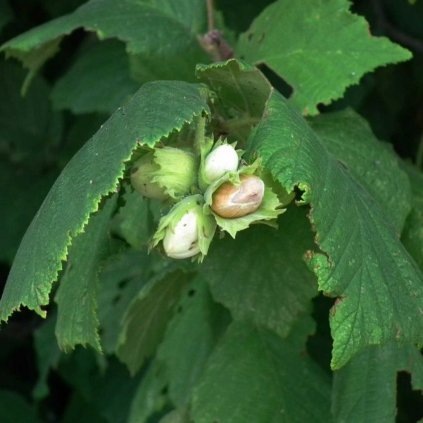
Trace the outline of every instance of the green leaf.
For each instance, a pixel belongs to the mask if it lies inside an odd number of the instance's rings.
[[[30,406],[25,399],[21,396],[11,391],[4,390],[0,390],[0,411],[1,419],[2,423],[41,423],[37,416],[34,407]]]
[[[94,410],[109,423],[126,423],[128,416],[131,402],[140,381],[140,377],[130,378],[126,367],[114,358],[105,361],[104,356],[95,356],[93,350],[82,349],[78,349],[70,355],[64,355],[59,368],[61,376],[72,389],[74,393],[79,393],[89,405]],[[99,360],[102,360],[101,365],[99,365]]]
[[[198,423],[223,422],[239,423],[252,422],[257,423],[302,422],[330,422],[330,384],[327,376],[304,353],[293,348],[289,341],[282,339],[268,331],[256,329],[248,324],[238,322],[231,325],[217,348],[210,358],[202,381],[194,392],[192,407],[193,420]]]
[[[379,204],[399,234],[402,230],[406,218],[411,208],[411,194],[410,185],[406,174],[400,169],[398,158],[389,144],[379,142],[373,134],[367,122],[351,109],[339,112],[320,115],[310,120],[311,126],[320,138],[323,144],[334,157],[346,166],[355,179],[360,182]]]
[[[140,86],[130,78],[129,71],[128,57],[124,48],[124,44],[114,39],[90,45],[82,50],[74,63],[63,77],[59,79],[54,88],[51,97],[54,107],[58,109],[68,109],[77,114],[96,112],[107,113],[112,113],[117,107],[122,105]]]
[[[188,404],[192,390],[199,380],[205,367],[207,359],[230,319],[226,310],[212,301],[207,285],[204,280],[197,278],[192,283],[189,290],[185,292],[180,302],[175,315],[168,325],[163,341],[158,349],[156,359],[163,363],[167,375],[169,396],[175,406],[184,406]]]
[[[151,256],[133,250],[129,250],[110,257],[104,264],[100,276],[100,289],[98,295],[98,313],[101,326],[101,340],[103,348],[106,353],[111,353],[115,352],[124,315],[130,303],[140,290],[148,281],[151,270]]]
[[[60,282],[55,299],[58,306],[57,320],[55,332],[59,346],[64,351],[69,351],[79,344],[84,346],[91,345],[95,350],[101,351],[100,339],[98,331],[99,327],[99,322],[97,314],[97,296],[100,267],[102,261],[110,251],[110,220],[117,203],[117,195],[105,201],[104,206],[99,212],[92,216],[84,231],[75,238],[68,252],[68,261]]]
[[[131,0],[92,0],[80,7],[73,13],[55,19],[18,36],[3,45],[0,51],[5,51],[8,56],[16,57],[34,72],[55,52],[62,37],[81,27],[88,31],[94,31],[100,39],[117,38],[127,44],[127,51],[132,54],[139,54],[145,57],[150,55],[156,63],[161,59],[166,63],[172,64],[173,60],[179,61],[178,66],[193,69],[196,63],[208,60],[206,54],[201,50],[197,37],[198,33],[205,31],[205,3],[201,0],[185,0],[177,5],[168,0],[145,1]],[[39,58],[35,64],[33,58]],[[47,48],[54,45],[54,49]]]
[[[208,84],[211,89],[215,92],[217,96],[213,104],[217,113],[224,119],[215,123],[220,125],[220,130],[225,133],[228,132],[235,137],[235,139],[245,140],[249,134],[253,125],[257,124],[261,117],[264,109],[265,103],[269,97],[271,88],[270,84],[258,69],[236,60],[232,59],[225,62],[208,65],[197,65],[196,70],[197,77],[202,81]]]
[[[308,269],[303,260],[303,254],[314,246],[313,240],[306,216],[306,210],[292,207],[278,219],[279,230],[269,227],[253,227],[238,234],[235,240],[228,238],[214,241],[208,256],[199,271],[208,282],[214,299],[229,308],[234,319],[251,321],[258,325],[272,330],[285,337],[300,314],[309,311],[311,298],[317,294],[316,284],[313,275]]]
[[[148,423],[151,415],[161,411],[167,403],[167,397],[166,393],[167,389],[167,379],[162,365],[156,361],[152,361],[145,373],[136,391],[131,404],[128,420],[128,423]]]
[[[402,235],[402,241],[407,249],[419,266],[422,271],[423,269],[423,173],[417,168],[404,162],[402,168],[406,171],[410,181],[413,195],[413,207],[407,219],[403,234]]]
[[[0,1],[0,31],[2,31],[3,27],[11,21],[13,17],[13,13],[9,5],[6,1],[2,1],[1,3]]]
[[[116,111],[111,117],[71,160],[53,186],[24,236],[13,265],[0,304],[0,320],[7,320],[11,313],[23,305],[44,316],[45,312],[40,308],[48,303],[52,282],[56,280],[62,265],[62,260],[66,260],[69,245],[73,237],[80,233],[87,222],[91,213],[95,212],[102,197],[117,190],[119,179],[123,177],[126,162],[130,159],[133,150],[141,142],[150,147],[174,131],[180,130],[185,124],[191,122],[195,117],[208,109],[203,93],[198,86],[181,82],[164,81],[146,84],[136,93],[127,106]]]
[[[108,421],[102,418],[92,403],[89,402],[78,393],[73,393],[73,394],[66,404],[66,409],[62,418],[61,423],[73,423],[77,421],[80,423],[105,423]]]
[[[160,419],[159,423],[192,423],[192,421],[189,416],[187,409],[176,409],[168,413],[162,418]]]
[[[124,318],[118,344],[117,355],[121,361],[127,365],[131,373],[134,374],[139,370],[147,358],[152,356],[161,340],[169,319],[172,315],[179,298],[189,279],[186,275],[179,271],[175,271],[163,277],[161,271],[149,281],[140,291],[128,308]]]
[[[12,162],[0,160],[0,196],[1,200],[0,217],[2,224],[2,232],[0,238],[0,260],[11,264],[19,246],[19,243],[34,215],[37,211],[50,188],[53,184],[58,172],[54,169],[45,173],[40,169],[37,168],[33,169],[17,165]]]
[[[323,1],[307,0],[295,3],[279,0],[266,8],[254,21],[248,31],[241,36],[237,49],[238,55],[248,61],[257,64],[265,64],[291,85],[294,91],[291,100],[292,104],[304,114],[318,114],[317,104],[328,104],[333,100],[341,97],[348,86],[359,82],[361,76],[379,66],[411,59],[411,53],[383,37],[370,37],[368,25],[364,18],[349,12],[350,4],[349,0],[339,0]]]
[[[268,102],[265,117],[252,137],[251,150],[259,153],[263,160],[263,164],[289,192],[296,186],[304,191],[303,200],[311,205],[310,220],[317,233],[316,239],[323,254],[309,253],[310,265],[318,277],[319,289],[329,296],[339,297],[331,312],[330,321],[333,340],[332,368],[340,368],[356,353],[368,345],[382,344],[394,339],[416,343],[423,343],[423,320],[420,315],[423,308],[423,276],[398,239],[390,218],[367,191],[348,171],[345,167],[328,152],[303,119],[291,108],[283,97],[275,92]]]
[[[52,112],[49,102],[50,88],[42,78],[35,78],[31,87],[24,98],[20,95],[19,90],[26,73],[16,63],[8,62],[0,62],[0,152],[14,163],[27,161],[26,166],[30,168],[35,168],[46,159],[46,153],[53,146],[57,145],[62,133],[62,123],[60,114]]]
[[[397,371],[408,371],[412,374],[413,389],[423,390],[423,358],[418,350],[414,346],[400,345],[393,342],[381,347],[370,347],[358,354],[343,368],[335,373],[334,379],[332,412],[336,421],[348,423],[385,422],[395,422],[396,405]]]
[[[119,209],[114,221],[114,232],[121,237],[132,247],[138,250],[146,247],[152,234],[151,227],[151,219],[150,202],[137,191],[133,191],[128,187],[129,190],[123,195],[123,200],[125,201],[125,205]]]
[[[37,359],[38,379],[33,391],[33,397],[38,400],[45,398],[49,393],[49,389],[47,381],[49,373],[51,368],[56,368],[59,362],[61,352],[58,347],[54,331],[56,323],[56,315],[54,314],[45,321],[44,324],[37,329],[34,334],[34,345]]]

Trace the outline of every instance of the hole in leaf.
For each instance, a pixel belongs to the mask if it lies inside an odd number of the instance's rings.
[[[194,289],[190,289],[188,292],[188,296],[191,297],[193,297],[195,295],[196,291]]]
[[[411,377],[409,373],[404,371],[400,371],[397,376],[397,410],[396,423],[403,423],[416,422],[423,418],[423,395],[421,391],[412,390]]]
[[[129,280],[130,279],[125,279],[121,280],[118,284],[118,288],[121,289],[122,289],[128,284]]]
[[[322,294],[320,294],[312,300],[313,304],[313,309],[312,316],[316,322],[316,329],[314,334],[307,339],[307,350],[311,357],[325,370],[330,374],[331,372],[330,366],[332,345],[332,340],[330,332],[329,319],[328,321],[329,311],[334,303],[333,299],[326,297]]]
[[[258,38],[257,43],[260,43],[258,44],[262,43],[265,37],[265,33],[263,31],[263,34],[262,32]]]
[[[293,91],[293,87],[279,75],[262,63],[259,68],[270,82],[284,97],[288,98],[292,95]]]

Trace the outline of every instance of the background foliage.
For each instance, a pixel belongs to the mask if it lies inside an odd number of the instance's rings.
[[[206,2],[199,0],[92,1],[3,0],[0,5],[0,139],[0,215],[1,219],[0,254],[2,285],[9,279],[0,304],[0,317],[7,321],[0,330],[0,413],[2,422],[214,422],[414,422],[422,418],[423,361],[418,346],[423,344],[423,191],[423,4],[421,0],[323,1],[216,1],[215,26],[223,32],[236,58],[257,66],[262,71],[239,61],[212,64],[220,49],[204,49],[198,39],[208,31]],[[174,144],[192,136],[192,125],[200,114],[212,115],[211,128],[241,142],[252,156],[259,152],[267,169],[285,188],[295,188],[305,207],[291,206],[279,219],[279,230],[260,226],[214,242],[209,255],[201,266],[165,260],[158,254],[146,253],[146,244],[162,210],[132,192],[125,176],[139,140],[152,146],[166,138]],[[205,86],[215,93],[209,102]],[[48,317],[45,321],[26,308]]]

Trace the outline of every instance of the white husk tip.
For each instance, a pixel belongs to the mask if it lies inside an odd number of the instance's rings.
[[[234,147],[228,144],[222,144],[213,150],[209,153],[205,160],[204,167],[204,176],[212,182],[216,180],[222,176],[227,172],[233,171],[237,170],[239,162],[238,155]]]
[[[198,217],[197,213],[190,211],[185,214],[173,227],[169,226],[166,230],[165,236],[163,240],[163,245],[166,255],[172,258],[181,259],[194,256],[200,252],[200,249],[198,243]]]

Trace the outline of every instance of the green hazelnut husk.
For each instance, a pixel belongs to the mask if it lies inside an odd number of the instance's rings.
[[[161,200],[172,199],[177,200],[190,193],[196,183],[197,165],[193,152],[171,147],[161,147],[147,153],[135,162],[131,176],[131,181],[133,188],[146,197]]]

